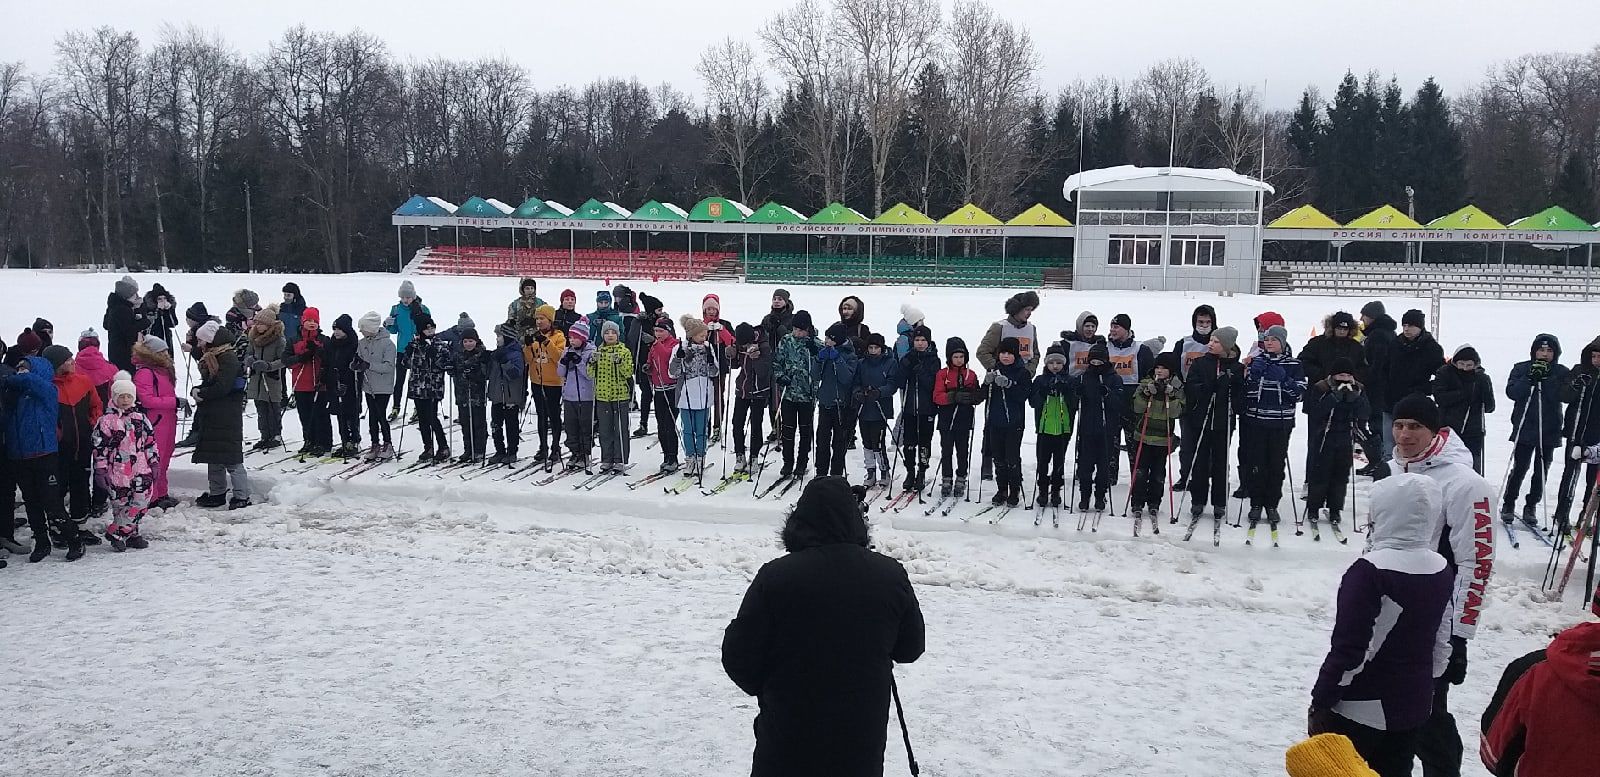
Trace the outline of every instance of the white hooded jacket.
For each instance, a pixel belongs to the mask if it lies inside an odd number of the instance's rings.
[[[1440,429],[1432,444],[1415,458],[1406,461],[1396,448],[1390,467],[1392,471],[1423,474],[1437,482],[1443,491],[1442,523],[1434,526],[1434,546],[1456,570],[1454,592],[1448,613],[1452,621],[1451,635],[1469,639],[1474,636],[1486,601],[1484,595],[1493,570],[1495,529],[1493,522],[1494,491],[1490,484],[1474,470],[1471,453],[1449,428]]]

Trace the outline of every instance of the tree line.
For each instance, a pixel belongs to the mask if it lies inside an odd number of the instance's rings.
[[[607,77],[580,87],[537,87],[525,66],[504,58],[407,60],[370,34],[290,28],[263,51],[247,53],[195,27],[165,26],[153,42],[111,27],[69,32],[57,40],[55,65],[43,73],[0,61],[0,258],[9,266],[119,265],[335,272],[392,267],[395,245],[387,214],[410,194],[496,197],[513,203],[530,195],[576,205],[592,196],[633,207],[652,198],[687,205],[714,193],[754,205],[774,199],[807,212],[839,200],[871,215],[900,200],[936,217],[970,201],[1002,217],[1038,201],[1072,217],[1060,183],[1078,170],[1125,164],[1224,167],[1265,178],[1276,186],[1275,213],[1309,201],[1342,221],[1389,202],[1425,221],[1472,201],[1505,220],[1559,203],[1588,220],[1597,219],[1594,177],[1600,161],[1600,52],[1532,54],[1498,65],[1476,86],[1452,98],[1430,79],[1411,90],[1376,73],[1346,73],[1327,97],[1311,86],[1292,110],[1267,109],[1253,85],[1217,83],[1194,59],[1162,60],[1132,79],[1093,78],[1047,92],[1040,83],[1038,51],[1028,31],[977,0],[959,0],[946,17],[938,0],[800,0],[747,37],[728,37],[700,53],[696,98],[671,84]]]

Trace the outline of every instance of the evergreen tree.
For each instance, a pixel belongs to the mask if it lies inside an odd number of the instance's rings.
[[[1343,221],[1359,216],[1378,204],[1374,185],[1379,106],[1372,82],[1365,91],[1353,73],[1347,72],[1327,109],[1326,129],[1315,155],[1315,170],[1323,201],[1334,218]]]
[[[1085,154],[1087,162],[1086,169],[1100,168],[1126,164],[1130,162],[1129,149],[1133,131],[1130,110],[1122,101],[1119,87],[1114,87],[1111,100],[1104,113],[1096,117],[1093,122],[1092,140]]]
[[[1380,97],[1376,77],[1369,76],[1364,93],[1364,101],[1377,104],[1375,156],[1375,173],[1371,180],[1372,188],[1369,192],[1369,208],[1384,203],[1395,204],[1403,213],[1408,207],[1404,188],[1411,185],[1414,191],[1421,188],[1415,177],[1416,170],[1412,163],[1411,146],[1411,117],[1398,82],[1393,78],[1382,88]],[[1423,211],[1419,208],[1416,214],[1420,217]]]
[[[1463,144],[1459,128],[1451,115],[1449,104],[1435,80],[1429,77],[1418,90],[1410,106],[1409,175],[1416,190],[1418,216],[1424,222],[1455,210],[1465,203],[1466,181]]]

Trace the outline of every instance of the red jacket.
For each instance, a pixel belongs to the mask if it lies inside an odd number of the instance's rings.
[[[669,365],[674,351],[680,342],[670,334],[664,337],[657,337],[650,349],[646,364],[647,371],[652,389],[662,391],[676,386],[676,380],[669,375]]]
[[[74,371],[63,374],[55,374],[52,379],[56,387],[59,406],[58,433],[59,449],[63,456],[71,458],[89,453],[91,445],[91,436],[95,425],[103,412],[103,405],[91,379],[80,372]]]
[[[284,360],[292,365],[292,383],[291,390],[297,392],[314,392],[320,390],[320,379],[323,365],[322,353],[327,344],[325,336],[321,334],[319,329],[313,329],[309,334],[304,330],[307,322],[320,324],[320,313],[317,308],[309,307],[302,314],[301,332],[285,335],[294,337],[290,341],[291,358]]]
[[[1480,756],[1486,767],[1498,777],[1569,777],[1595,773],[1596,755],[1592,736],[1600,729],[1600,623],[1581,623],[1558,634],[1540,660],[1537,652],[1509,666],[1484,717]]]

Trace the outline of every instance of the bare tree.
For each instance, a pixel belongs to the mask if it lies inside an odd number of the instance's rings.
[[[769,94],[754,50],[748,43],[729,37],[708,47],[702,54],[697,70],[706,88],[708,121],[714,145],[723,162],[734,171],[740,202],[749,202],[752,190],[766,171],[756,166],[758,147],[762,136],[760,123],[768,110]]]
[[[948,70],[959,169],[954,172],[962,199],[993,210],[1006,204],[1027,170],[1026,137],[1026,113],[1037,86],[1038,59],[1027,31],[997,16],[983,0],[957,0],[947,34]]]
[[[914,80],[933,54],[941,22],[940,4],[935,0],[836,0],[836,29],[859,64],[861,77],[862,113],[869,139],[873,179],[872,203],[875,214],[883,211],[884,183],[898,129],[905,116],[908,99]]]
[[[99,166],[100,193],[99,202],[101,238],[107,256],[120,265],[126,262],[126,236],[121,180],[129,174],[132,162],[130,152],[138,91],[144,74],[139,41],[132,33],[119,32],[110,27],[98,27],[92,33],[68,32],[56,43],[59,67],[66,103],[83,121],[83,128],[92,134],[94,146],[100,155]],[[111,232],[113,216],[116,222],[117,240],[113,246]]]
[[[1195,59],[1184,58],[1166,60],[1151,66],[1134,82],[1131,94],[1135,119],[1144,132],[1151,156],[1174,161],[1188,159],[1192,154],[1198,141],[1196,128],[1191,120],[1193,106],[1211,87],[1210,79],[1204,68]]]
[[[1233,91],[1220,99],[1220,109],[1212,127],[1202,128],[1200,135],[1207,155],[1220,161],[1222,165],[1242,174],[1255,175],[1261,159],[1262,134],[1265,130],[1263,111],[1255,92],[1236,87]]]
[[[179,28],[168,25],[162,28],[160,41],[151,53],[148,66],[152,113],[165,114],[173,148],[182,150],[183,162],[192,173],[198,195],[197,208],[200,258],[204,263],[209,232],[208,220],[212,206],[210,184],[217,153],[244,104],[244,69],[238,53],[216,33],[207,34],[194,25]],[[162,204],[157,178],[156,214],[160,221]],[[164,245],[162,257],[164,267],[166,260]]]
[[[763,27],[760,34],[773,63],[790,84],[790,99],[800,102],[800,130],[794,139],[800,150],[808,175],[821,181],[821,199],[825,204],[845,198],[850,160],[855,147],[853,118],[858,102],[857,69],[847,51],[833,34],[832,16],[814,0],[801,0],[795,6],[777,15]]]

